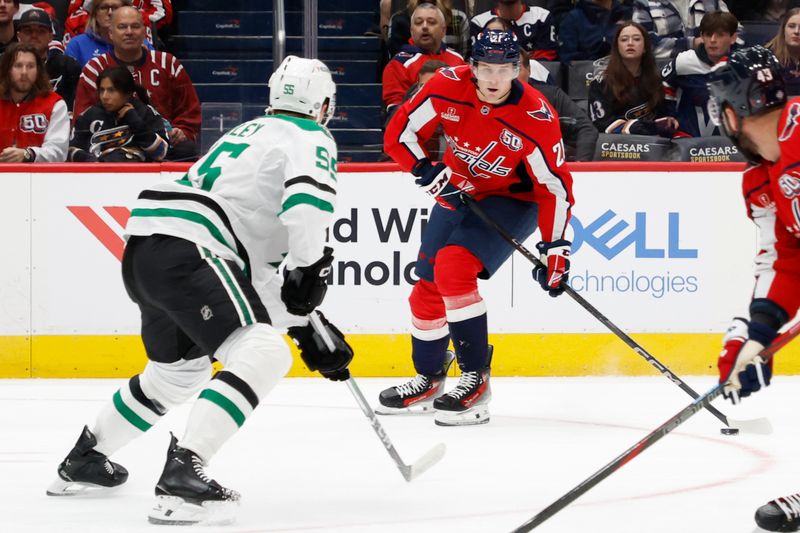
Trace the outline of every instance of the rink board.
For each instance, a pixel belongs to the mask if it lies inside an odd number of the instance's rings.
[[[756,244],[756,228],[747,220],[741,196],[741,167],[736,165],[622,164],[574,164],[572,287],[678,374],[704,374],[713,372],[721,334],[733,316],[745,314],[752,284],[752,260]],[[119,263],[123,246],[122,233],[132,204],[141,189],[159,181],[181,177],[187,165],[9,165],[3,176],[6,194],[0,202],[0,220],[6,229],[5,255],[0,272],[0,377],[123,377],[141,369],[146,358],[138,335],[138,309],[128,298],[121,283]],[[407,296],[414,280],[413,263],[431,204],[409,177],[389,165],[342,165],[339,172],[336,219],[329,234],[336,258],[323,310],[345,332],[358,353],[352,367],[357,375],[387,376],[411,374]],[[530,278],[530,263],[517,253],[502,269],[479,287],[489,309],[489,327],[496,348],[493,372],[497,375],[647,375],[655,370],[567,296],[551,300]],[[778,372],[800,373],[800,359],[784,354]],[[297,358],[290,375],[309,375]],[[538,232],[524,244],[532,249],[539,239]]]

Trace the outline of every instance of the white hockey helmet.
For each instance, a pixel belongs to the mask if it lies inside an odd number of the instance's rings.
[[[301,58],[291,55],[286,57],[270,77],[268,85],[270,89],[269,100],[270,107],[273,111],[282,110],[310,116],[322,125],[326,125],[334,113],[336,87],[329,70],[325,64],[316,59]],[[319,113],[326,102],[329,106],[324,114]]]

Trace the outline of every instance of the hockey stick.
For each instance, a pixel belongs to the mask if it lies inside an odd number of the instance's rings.
[[[663,437],[678,427],[700,410],[704,408],[722,393],[725,383],[715,385],[715,386],[679,412],[619,456],[523,524],[514,530],[513,533],[522,533],[530,531],[557,513],[626,464]],[[770,358],[779,350],[800,334],[800,321],[782,334],[768,347],[761,351],[759,355],[766,359]]]
[[[352,376],[345,381],[353,396],[364,414],[368,418],[373,429],[406,481],[410,482],[419,476],[443,458],[446,448],[444,442],[436,445],[413,464],[407,465],[402,459],[365,398]],[[330,351],[334,351],[335,347],[333,342],[324,326],[320,320],[318,313],[314,311],[309,316],[312,327],[321,337]]]
[[[579,294],[569,284],[563,283],[564,291],[587,311],[604,325],[626,344],[646,360],[666,377],[694,399],[698,398],[699,394],[686,384],[681,378],[676,375],[612,322]],[[471,196],[462,193],[460,197],[465,204],[488,225],[492,227],[510,244],[527,259],[536,266],[546,268],[539,258],[526,248],[501,226],[489,217],[486,213]],[[748,420],[738,420],[730,419],[711,405],[706,405],[705,408],[727,426],[734,427],[746,432],[768,434],[772,432],[772,427],[768,419],[763,418]]]

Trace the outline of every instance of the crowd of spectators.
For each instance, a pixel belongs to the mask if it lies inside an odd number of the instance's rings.
[[[775,26],[774,35],[767,44],[784,67],[784,76],[790,95],[800,94],[800,0],[626,0],[377,0],[385,49],[388,53],[380,68],[384,119],[440,68],[465,64],[476,35],[487,27],[502,27],[515,32],[523,57],[521,81],[536,87],[556,107],[573,160],[591,160],[591,146],[598,134],[640,134],[667,139],[718,137],[719,129],[709,120],[705,82],[711,68],[744,42],[748,20]],[[70,0],[65,20],[58,19],[49,3],[20,4],[19,0],[0,0],[0,56],[17,42],[36,52],[36,76],[49,78],[53,99],[62,99],[68,111],[75,151],[82,160],[109,159],[100,148],[106,130],[112,130],[131,146],[126,160],[194,160],[199,156],[200,102],[192,82],[178,59],[165,50],[158,31],[167,30],[174,16],[170,0]],[[21,128],[4,124],[0,154],[7,148],[33,149],[24,154],[44,160],[34,145],[22,146]],[[102,103],[100,79],[130,100],[120,116]],[[0,74],[1,100],[18,104],[20,95],[11,90],[15,66],[11,64]],[[576,64],[585,69],[591,61],[580,96],[574,83],[561,85]],[[103,76],[105,70],[123,66],[132,76],[136,91],[115,76]],[[434,155],[442,151],[444,141],[435,137],[428,146]],[[106,113],[105,120],[81,120],[82,113]],[[168,153],[160,155],[161,146],[150,134],[164,141]],[[141,148],[141,143],[158,147],[151,153]],[[153,115],[161,120],[161,128],[154,127]],[[55,152],[67,157],[67,146]],[[36,98],[45,96],[37,88]],[[147,136],[139,129],[147,126]]]
[[[172,16],[171,0],[70,0],[66,21],[56,20],[54,8],[45,2],[20,5],[19,0],[0,0],[0,108],[3,114],[0,124],[0,162],[113,161],[193,161],[199,156],[200,102],[191,80],[178,59],[166,51],[156,50],[154,43],[161,44],[156,32],[170,23]]]
[[[793,0],[762,0],[756,18],[752,3],[740,3],[733,6],[742,19],[733,14],[724,0],[577,0],[569,11],[562,10],[557,17],[546,8],[555,1],[493,0],[489,10],[479,11],[473,7],[481,2],[466,2],[472,40],[481,31],[501,21],[504,28],[513,30],[523,51],[525,80],[541,91],[559,112],[565,139],[573,148],[574,160],[591,160],[592,153],[586,124],[593,124],[595,140],[598,133],[654,136],[666,139],[715,137],[721,133],[708,117],[706,80],[712,68],[737,47],[743,46],[745,30],[740,20],[777,21],[774,38],[767,44],[784,66],[784,75],[790,95],[800,94],[800,8],[792,5]],[[422,47],[416,40],[415,29],[418,11],[447,21],[447,10],[453,10],[452,0],[432,2],[410,1],[405,7],[405,16],[410,22],[410,37],[406,46],[416,47],[414,56],[399,49],[383,70],[384,106],[391,107],[403,101],[398,90],[390,101],[386,96],[402,76],[406,87],[410,87],[426,60],[440,60],[443,53],[453,52],[447,48],[449,26],[442,25],[446,32],[439,36],[435,47]],[[564,73],[574,62],[594,62],[586,75],[588,101],[572,101],[548,73]],[[459,55],[467,59],[470,51],[459,48]],[[568,92],[574,89],[571,78]],[[387,19],[394,21],[399,12]]]

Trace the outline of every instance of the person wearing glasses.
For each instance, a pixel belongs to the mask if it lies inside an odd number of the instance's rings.
[[[77,60],[81,67],[85,66],[91,59],[111,51],[113,47],[110,36],[112,14],[120,7],[133,5],[131,0],[87,0],[84,6],[89,15],[83,32],[75,36],[74,21],[72,25],[69,18],[64,38],[67,43],[65,53]],[[146,39],[144,44],[148,49],[153,50],[153,45]]]

